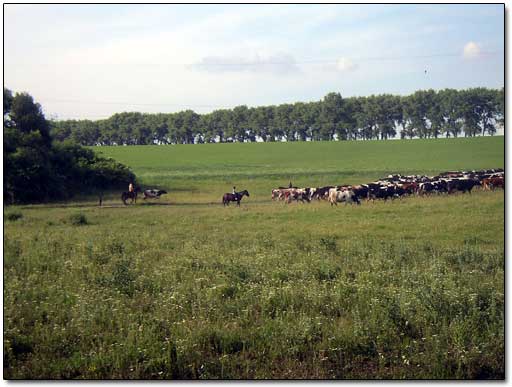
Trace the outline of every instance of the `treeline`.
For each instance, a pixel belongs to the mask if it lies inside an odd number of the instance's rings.
[[[103,192],[109,189],[127,187],[130,181],[135,182],[135,175],[125,166],[112,159],[100,157],[91,150],[68,141],[62,142],[54,141],[50,132],[50,124],[45,118],[40,105],[27,93],[17,93],[14,97],[10,90],[4,88],[3,96],[4,128],[4,185],[3,192],[5,204],[44,202],[60,199],[67,199],[78,193],[97,193],[101,203]]]
[[[116,114],[105,120],[69,120],[52,122],[52,136],[60,141],[70,139],[81,145],[136,145],[159,144],[186,144],[216,142],[355,140],[385,139],[394,138],[398,135],[402,138],[427,138],[487,135],[493,135],[504,122],[504,89],[473,88],[465,90],[446,89],[438,91],[430,90],[420,90],[409,96],[398,96],[389,94],[344,98],[338,93],[330,93],[317,102],[287,104],[249,108],[244,105],[200,115],[191,110],[167,114],[152,114],[133,112]]]

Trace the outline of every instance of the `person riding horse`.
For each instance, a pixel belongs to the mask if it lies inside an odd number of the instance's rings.
[[[128,192],[123,192],[121,196],[121,199],[126,206],[127,204],[126,200],[131,198],[131,203],[135,202],[136,203],[138,192],[140,191],[140,187],[134,187],[133,183],[131,181],[130,183]]]
[[[236,192],[234,186],[233,189],[232,193],[225,193],[223,197],[223,202],[224,206],[229,205],[229,202],[234,201],[236,201],[238,206],[240,206],[240,202],[244,195],[248,196],[249,197],[250,196],[248,191],[246,190],[240,192]]]

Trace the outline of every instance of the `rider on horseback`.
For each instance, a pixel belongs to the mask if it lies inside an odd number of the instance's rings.
[[[237,205],[240,206],[240,202],[244,196],[248,196],[249,198],[249,193],[246,189],[240,192],[236,192],[236,188],[237,187],[233,186],[232,193],[225,193],[223,196],[222,201],[224,205],[224,206],[229,205],[230,202],[237,202]]]
[[[129,185],[129,192],[134,192],[134,187],[132,182],[130,182]]]

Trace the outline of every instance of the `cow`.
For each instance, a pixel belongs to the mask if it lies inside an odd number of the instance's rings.
[[[392,184],[382,182],[378,181],[380,182],[375,182],[368,184],[368,197],[367,195],[368,200],[383,199],[386,201],[389,198],[393,198],[395,195],[395,186]]]
[[[438,180],[433,180],[430,182],[420,183],[418,189],[417,194],[420,195],[430,194],[435,193],[439,194],[444,192],[445,193],[449,192],[448,190],[450,179],[440,179]]]
[[[401,184],[401,188],[405,191],[405,194],[412,195],[417,193],[419,188],[419,184],[415,182],[404,182]]]
[[[352,187],[352,190],[358,199],[368,198],[368,185],[364,184],[362,185],[357,185]]]
[[[166,194],[167,194],[167,191],[163,190],[149,189],[147,189],[143,191],[143,199],[145,200],[151,198],[155,198],[159,199],[161,195]]]
[[[317,189],[318,188],[309,188],[309,200],[311,201],[313,197],[314,196]]]
[[[482,180],[482,186],[484,190],[493,190],[498,187],[505,189],[505,186],[504,177],[490,177]]]
[[[330,189],[328,199],[331,205],[337,205],[338,202],[345,202],[345,204],[349,203],[351,204],[355,203],[360,206],[360,201],[352,190],[348,190],[340,191],[335,188],[331,188],[333,189]]]
[[[326,187],[315,188],[314,192],[311,195],[311,199],[315,198],[319,199],[318,200],[327,198],[329,193],[329,190],[336,187],[332,186],[324,186]]]
[[[272,189],[272,194],[271,196],[272,200],[276,200],[276,199],[280,200],[281,198],[281,190],[279,189]]]
[[[303,204],[305,200],[308,204],[310,201],[309,192],[310,188],[291,188],[293,189],[288,189],[285,193],[285,202],[290,203],[292,199],[295,199],[298,203],[299,199]]]
[[[280,188],[272,190],[272,200],[276,200],[274,199],[281,200],[287,200],[288,197],[293,188],[284,188],[280,187]]]
[[[448,193],[452,193],[455,191],[460,191],[464,193],[467,192],[471,195],[471,191],[476,185],[480,186],[481,184],[479,180],[477,179],[452,179],[454,180],[449,180],[448,183],[447,189]]]

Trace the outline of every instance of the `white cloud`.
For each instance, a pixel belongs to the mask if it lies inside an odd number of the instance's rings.
[[[294,73],[299,71],[294,58],[288,54],[282,53],[263,57],[257,54],[253,57],[208,56],[202,58],[199,62],[192,64],[189,68],[199,71],[215,73],[240,72],[267,73],[272,73],[280,75]]]
[[[472,59],[480,57],[481,49],[480,45],[472,41],[470,41],[464,46],[463,55],[465,59]]]
[[[336,67],[338,71],[345,72],[349,72],[355,70],[358,66],[352,62],[353,61],[348,58],[342,57],[343,58],[339,58],[336,64]]]

